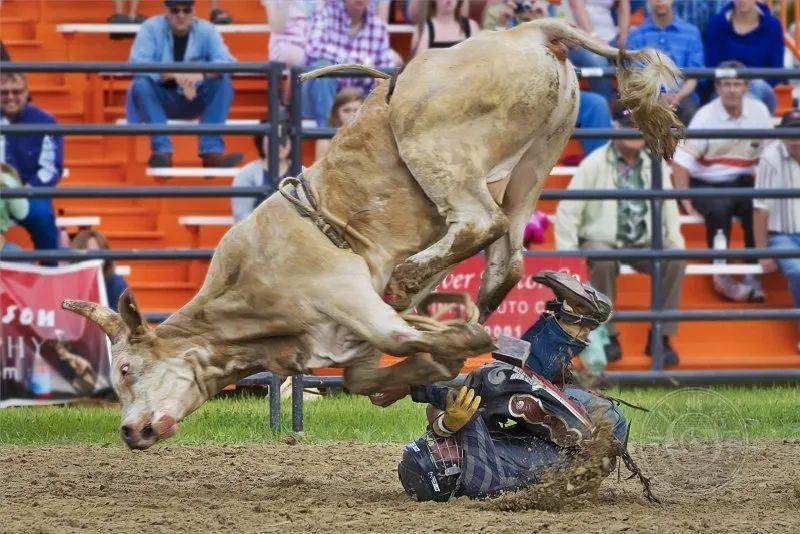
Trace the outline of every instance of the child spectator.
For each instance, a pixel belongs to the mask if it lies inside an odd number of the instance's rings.
[[[280,180],[287,176],[290,168],[291,140],[282,124],[279,130],[279,169],[277,181],[273,181],[270,177],[268,164],[269,138],[262,134],[254,135],[253,140],[260,157],[259,159],[245,165],[237,174],[232,183],[232,187],[255,187],[266,186],[267,190],[263,195],[256,197],[231,197],[231,203],[234,222],[239,222],[245,218],[264,200],[277,190]]]
[[[573,20],[577,26],[597,39],[621,48],[626,47],[631,18],[630,5],[630,0],[568,0],[569,11]],[[575,48],[570,51],[569,57],[573,64],[579,67],[606,67],[610,65],[607,59],[603,57],[580,48]],[[589,79],[589,90],[599,94],[610,102],[613,95],[611,77],[595,77]],[[616,24],[612,11],[616,3]]]
[[[229,75],[193,73],[154,73],[135,75],[127,93],[126,106],[127,120],[132,123],[166,124],[168,118],[183,119],[200,118],[201,124],[225,124],[233,97],[233,88]],[[235,61],[216,28],[211,23],[194,17],[194,0],[165,0],[166,13],[150,18],[142,25],[131,49],[130,63],[157,63],[168,62],[183,63],[200,62],[231,63]],[[225,154],[223,138],[218,135],[202,135],[199,141],[199,153],[205,167],[236,167],[242,159],[242,153]],[[148,163],[148,167],[171,167],[173,147],[170,138],[164,135],[151,136],[152,153]]]
[[[759,198],[754,200],[754,234],[756,247],[763,248],[800,250],[800,198]],[[780,188],[800,188],[800,139],[786,139],[780,142],[771,143],[762,153],[757,167],[755,187],[759,189]],[[778,265],[788,280],[788,285],[795,307],[800,309],[800,258],[784,258],[776,259],[767,258],[759,260],[766,274],[775,270]],[[800,110],[795,109],[785,114],[779,127],[800,127]],[[800,352],[800,342],[797,347]]]
[[[24,185],[31,187],[55,187],[60,180],[63,172],[63,140],[61,136],[48,134],[43,135],[5,136],[0,135],[0,162],[8,164],[15,169]],[[27,79],[22,73],[1,73],[0,78],[0,126],[6,124],[56,124],[54,117],[40,108],[30,103]],[[29,232],[36,249],[58,249],[58,235],[52,201],[48,198],[34,198],[29,201],[29,208],[27,216],[18,222]]]
[[[705,49],[707,66],[715,67],[724,61],[733,60],[741,62],[748,67],[783,68],[784,50],[783,30],[780,21],[771,14],[769,7],[754,0],[734,0],[712,18],[707,28]],[[749,82],[749,91],[766,105],[770,113],[774,113],[778,103],[772,87],[780,80],[774,79],[766,80],[756,79]]]
[[[753,187],[755,167],[762,149],[763,141],[748,139],[688,139],[678,145],[673,162],[673,180],[676,188]],[[742,79],[725,78],[717,80],[715,85],[718,97],[698,110],[689,125],[689,129],[772,129],[772,119],[765,105],[761,102],[747,95],[747,82]],[[746,248],[754,247],[752,199],[745,198],[713,197],[709,198],[683,199],[681,203],[688,214],[701,214],[705,222],[708,247],[712,249],[717,232],[723,232],[727,243],[730,243],[731,227],[733,216],[739,217],[744,233]],[[725,298],[738,301],[764,301],[764,294],[760,280],[755,275],[747,275],[743,283],[736,282],[728,275],[714,275],[714,288]],[[740,62],[730,61],[721,63],[722,68],[740,69],[744,66]]]
[[[314,68],[331,64],[358,63],[381,69],[388,69],[396,66],[395,57],[389,45],[389,37],[387,25],[375,12],[374,5],[368,0],[327,0],[320,10],[315,12],[310,29],[307,52],[307,63]],[[325,124],[338,91],[344,87],[358,86],[367,94],[375,83],[369,78],[337,78],[323,77],[306,81],[302,87],[302,108],[307,118],[314,119],[318,125]]]
[[[0,163],[0,253],[5,252],[20,250],[20,247],[14,243],[8,242],[5,237],[5,232],[14,224],[13,220],[22,220],[27,216],[29,208],[29,201],[24,198],[4,198],[2,192],[2,188],[7,187],[21,187],[21,182],[15,170],[8,165]]]
[[[650,14],[641,25],[633,29],[628,40],[629,47],[635,49],[650,47],[664,51],[680,69],[704,67],[703,43],[698,28],[678,17],[673,10],[673,0],[649,0]],[[664,95],[669,104],[676,109],[679,117],[684,124],[688,124],[699,105],[699,97],[695,92],[697,85],[697,79],[686,79],[678,90]]]
[[[365,99],[363,92],[358,87],[350,87],[342,90],[337,95],[327,121],[327,127],[339,128],[351,122],[359,110]],[[315,160],[320,160],[327,152],[330,146],[331,140],[327,139],[320,139],[316,141],[315,150]]]
[[[461,15],[463,0],[435,0],[427,4],[427,14],[425,23],[416,26],[412,39],[412,45],[413,54],[416,55],[430,48],[448,48],[468,38],[479,31],[480,27],[477,22]]]
[[[103,265],[103,273],[108,303],[108,306],[115,311],[118,311],[118,306],[119,298],[128,286],[125,280],[115,272],[115,266],[113,260],[106,259]],[[80,250],[109,250],[111,247],[105,235],[96,230],[89,229],[79,231],[73,239],[71,245],[73,249]]]

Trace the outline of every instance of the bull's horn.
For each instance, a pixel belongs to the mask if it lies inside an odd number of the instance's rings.
[[[108,307],[87,301],[73,300],[67,300],[62,301],[61,307],[66,310],[69,310],[86,318],[97,324],[108,336],[113,343],[120,341],[126,334],[127,328],[119,315]]]

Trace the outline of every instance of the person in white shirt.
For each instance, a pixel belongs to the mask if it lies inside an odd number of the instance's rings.
[[[673,161],[673,180],[676,188],[753,187],[755,168],[764,144],[764,140],[740,139],[688,139],[678,146]],[[699,109],[689,125],[689,129],[773,129],[772,118],[764,104],[747,95],[748,86],[746,80],[730,78],[716,80],[715,86],[719,97]],[[714,197],[708,198],[683,199],[681,203],[687,214],[701,214],[705,221],[708,247],[713,247],[714,239],[719,230],[723,232],[728,244],[730,240],[732,218],[737,217],[741,222],[745,239],[745,247],[754,247],[752,199],[746,198]],[[764,301],[764,294],[759,277],[749,274],[741,284],[727,275],[714,275],[714,286],[721,295],[732,300],[743,301]],[[719,68],[742,69],[744,65],[735,61],[721,63]]]
[[[754,200],[754,234],[756,246],[760,248],[792,249],[800,251],[800,198],[759,198]],[[783,188],[800,188],[800,139],[787,139],[780,142],[772,142],[762,153],[757,169],[755,185],[756,189]],[[776,259],[766,258],[759,260],[765,273],[772,272],[779,267],[786,277],[795,306],[800,308],[800,257]],[[800,127],[800,110],[795,109],[788,112],[783,116],[780,127]],[[800,353],[800,342],[797,348]]]

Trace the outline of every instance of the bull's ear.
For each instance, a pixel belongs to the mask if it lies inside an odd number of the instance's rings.
[[[148,325],[135,300],[131,291],[127,287],[120,297],[118,304],[118,308],[122,319],[129,330],[134,335],[143,333],[148,330]]]
[[[96,323],[108,336],[113,344],[123,339],[127,333],[127,328],[120,315],[109,308],[105,306],[87,301],[73,300],[64,300],[61,305],[63,309],[71,311],[84,317]]]

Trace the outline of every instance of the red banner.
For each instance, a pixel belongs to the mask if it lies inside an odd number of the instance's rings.
[[[79,299],[106,304],[106,294],[102,271],[102,261],[94,260],[61,267],[42,267],[18,263],[0,262],[0,407],[27,404],[44,404],[68,401],[78,397],[97,395],[109,391],[110,344],[107,337],[96,325],[71,312],[61,309],[60,304],[63,299]]]
[[[583,282],[587,277],[586,261],[579,257],[555,257],[539,258],[532,256],[525,256],[525,276],[511,291],[487,322],[486,328],[493,336],[504,335],[519,338],[539,317],[544,310],[546,302],[554,297],[550,289],[534,281],[533,277],[538,270],[551,270],[567,272],[577,276]],[[436,290],[443,292],[468,293],[476,303],[485,264],[485,257],[480,255],[461,262],[442,282]]]

